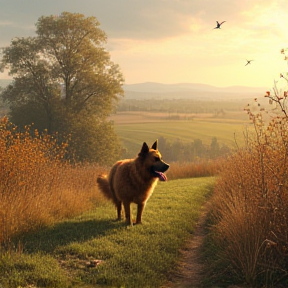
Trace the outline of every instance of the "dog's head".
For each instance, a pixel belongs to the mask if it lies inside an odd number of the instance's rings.
[[[138,156],[144,159],[145,160],[145,164],[150,173],[151,173],[152,177],[159,178],[160,181],[166,181],[167,179],[166,175],[163,173],[168,170],[169,166],[169,164],[165,163],[162,159],[161,153],[158,150],[158,141],[157,139],[150,149],[149,146],[144,142],[141,150]]]

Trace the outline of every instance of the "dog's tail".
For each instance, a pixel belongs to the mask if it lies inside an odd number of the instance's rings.
[[[97,177],[97,181],[99,189],[102,193],[108,200],[112,200],[114,203],[114,197],[110,188],[110,186],[108,180],[107,175],[100,175]]]

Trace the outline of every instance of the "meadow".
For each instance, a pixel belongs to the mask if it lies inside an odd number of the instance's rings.
[[[271,122],[264,124],[261,114],[248,113],[251,123],[236,117],[214,117],[208,114],[193,116],[181,115],[173,120],[162,113],[138,112],[118,113],[111,117],[121,140],[126,138],[128,146],[137,153],[143,141],[153,142],[157,133],[166,130],[172,132],[161,136],[191,141],[194,135],[198,140],[213,137],[235,146],[235,133],[246,145],[241,146],[237,140],[238,149],[226,159],[188,163],[172,163],[167,173],[169,181],[158,185],[147,205],[143,218],[144,224],[136,227],[127,226],[122,222],[115,222],[116,211],[114,207],[103,199],[95,185],[97,174],[107,171],[107,167],[84,164],[71,165],[62,160],[66,146],[65,142],[57,146],[55,140],[48,135],[40,135],[35,131],[31,134],[28,126],[26,131],[20,134],[12,129],[6,118],[2,118],[0,144],[1,153],[0,196],[0,285],[11,288],[58,287],[161,287],[177,269],[179,250],[185,246],[185,242],[192,234],[202,206],[209,198],[212,205],[207,224],[207,235],[203,255],[206,264],[205,287],[226,287],[232,284],[245,284],[249,287],[280,287],[287,284],[287,253],[288,249],[287,222],[287,142],[287,116],[273,118]],[[190,131],[189,138],[184,131]]]
[[[287,126],[287,91],[282,96],[276,91],[274,96],[269,92],[265,95],[274,106],[272,110],[248,108],[246,110],[249,122],[242,119],[242,115],[237,116],[233,113],[224,117],[216,117],[210,114],[194,115],[178,114],[173,117],[169,115],[138,112],[124,112],[114,116],[117,132],[127,146],[136,149],[134,141],[144,137],[152,141],[158,134],[170,140],[177,138],[184,142],[199,139],[209,144],[211,137],[215,137],[221,142],[233,147],[237,146],[233,154],[222,162],[218,163],[221,167],[215,170],[213,175],[218,175],[211,200],[212,204],[209,219],[209,227],[205,247],[207,273],[205,278],[208,288],[212,285],[227,287],[231,284],[247,285],[249,287],[287,287],[288,283],[287,260],[288,243],[287,228],[287,146],[288,139]],[[204,168],[203,162],[198,169]],[[135,135],[135,139],[131,140],[131,135]],[[254,106],[258,106],[256,98]]]
[[[175,273],[180,255],[179,251],[185,244],[185,240],[192,235],[202,206],[211,193],[215,178],[211,177],[179,180],[172,180],[158,185],[148,202],[143,217],[143,225],[134,226],[128,226],[123,222],[115,221],[116,213],[114,206],[105,202],[99,202],[94,208],[74,218],[68,219],[29,233],[22,234],[15,238],[13,242],[17,248],[6,252],[2,251],[0,261],[0,285],[11,288],[22,287],[53,287],[57,288],[74,287],[161,287],[169,278],[171,273]],[[99,261],[97,266],[90,265],[93,261]],[[136,212],[136,206],[132,206],[134,217]]]
[[[104,200],[97,189],[96,178],[99,173],[105,172],[105,168],[89,164],[72,165],[64,160],[66,142],[58,143],[55,138],[47,134],[40,134],[37,130],[27,126],[21,133],[5,117],[1,120],[0,155],[1,164],[0,183],[0,286],[5,287],[73,287],[99,285],[119,287],[123,284],[128,287],[157,287],[169,276],[169,272],[175,267],[180,249],[192,232],[202,205],[210,194],[214,181],[213,177],[200,178],[205,175],[214,175],[217,168],[205,167],[197,165],[179,165],[175,162],[171,166],[171,174],[167,173],[169,181],[165,183],[160,183],[145,211],[144,226],[128,227],[122,222],[115,222],[115,208]],[[90,267],[94,260],[104,261],[99,267]],[[194,179],[181,179],[194,175],[198,177]]]

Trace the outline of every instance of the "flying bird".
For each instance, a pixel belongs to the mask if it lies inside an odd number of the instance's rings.
[[[250,62],[255,60],[253,60],[246,60],[247,62],[245,66],[247,66],[247,65],[252,63]]]
[[[216,20],[217,26],[213,29],[220,29],[220,26],[225,22],[227,21],[224,21],[220,23],[217,21]]]

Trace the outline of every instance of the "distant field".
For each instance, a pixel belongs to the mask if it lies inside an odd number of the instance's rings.
[[[209,114],[203,114],[191,115],[184,114],[178,115],[180,120],[170,120],[174,117],[165,113],[159,113],[135,111],[131,112],[119,112],[111,117],[115,124],[115,129],[125,148],[137,152],[144,141],[150,144],[161,136],[172,141],[179,139],[184,142],[192,142],[196,139],[201,139],[206,144],[210,144],[213,137],[217,137],[218,143],[227,145],[230,147],[235,147],[235,137],[236,137],[238,145],[242,145],[243,141],[243,132],[246,127],[250,125],[247,116],[243,113],[234,114],[228,115],[224,118],[216,118]]]

